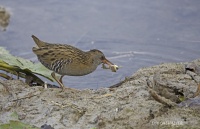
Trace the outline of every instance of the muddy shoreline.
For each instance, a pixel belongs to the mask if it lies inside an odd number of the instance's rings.
[[[45,124],[50,126],[55,129],[64,129],[68,128],[73,129],[102,129],[100,128],[108,129],[115,128],[120,129],[145,128],[149,128],[153,129],[158,128],[200,128],[200,114],[199,116],[200,103],[199,94],[194,99],[194,95],[197,91],[200,80],[199,72],[200,60],[194,60],[196,61],[183,63],[171,63],[158,65],[151,67],[139,69],[138,71],[115,87],[109,88],[104,88],[96,90],[86,89],[85,90],[67,89],[63,92],[58,88],[48,88],[46,89],[41,86],[30,87],[21,80],[0,80],[0,92],[1,99],[0,103],[1,107],[0,120],[1,124],[7,123],[11,120],[18,121],[41,128],[41,126]],[[155,99],[149,91],[149,88],[156,92],[163,100],[167,102],[169,101],[175,103],[175,105],[171,106],[162,103]],[[180,93],[184,95],[184,100],[178,101],[180,97],[175,91],[177,90]],[[147,79],[151,84],[151,88],[148,85]],[[155,78],[155,76],[159,71],[159,76]],[[186,66],[195,66],[190,69]],[[14,118],[12,113],[16,114]]]

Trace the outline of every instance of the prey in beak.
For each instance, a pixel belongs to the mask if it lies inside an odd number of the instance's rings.
[[[111,62],[105,58],[103,58],[102,61],[102,68],[105,69],[111,69],[112,72],[115,72],[119,69],[117,65],[115,65]],[[107,68],[105,64],[109,65],[108,66]]]

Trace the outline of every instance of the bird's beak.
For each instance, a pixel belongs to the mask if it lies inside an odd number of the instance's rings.
[[[102,60],[102,63],[105,64],[110,65],[108,66],[114,65],[114,64],[105,58],[105,59]]]

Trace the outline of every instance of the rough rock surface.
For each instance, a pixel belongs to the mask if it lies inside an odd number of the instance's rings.
[[[43,125],[50,125],[55,129],[102,129],[123,129],[148,128],[152,129],[159,128],[200,128],[200,99],[197,90],[200,82],[200,78],[198,69],[200,65],[200,60],[196,60],[190,63],[175,63],[163,64],[147,68],[143,68],[139,70],[120,84],[113,88],[104,88],[96,90],[91,90],[87,89],[83,90],[67,89],[63,92],[57,88],[51,88],[45,89],[40,86],[30,87],[20,80],[0,80],[0,123],[6,123],[10,120],[18,120],[39,127]],[[152,96],[149,91],[153,91],[165,101],[169,101],[175,104],[171,106],[164,103],[156,101]],[[180,98],[180,94],[186,99],[182,102]],[[13,117],[13,113],[16,114],[17,117]]]

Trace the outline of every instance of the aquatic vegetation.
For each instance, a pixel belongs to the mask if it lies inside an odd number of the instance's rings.
[[[29,85],[36,84],[43,85],[44,83],[40,78],[40,77],[36,75],[38,75],[42,76],[46,78],[51,81],[54,81],[52,77],[51,76],[51,71],[46,68],[40,63],[34,63],[28,60],[21,58],[22,57],[17,57],[12,55],[6,50],[4,48],[0,47],[0,76],[7,79],[13,79],[11,75],[10,77],[7,73],[10,73],[17,76],[18,78],[20,77],[25,79],[25,82],[29,84]]]

